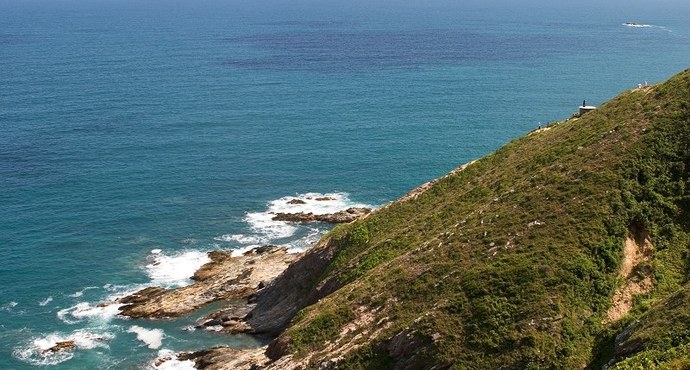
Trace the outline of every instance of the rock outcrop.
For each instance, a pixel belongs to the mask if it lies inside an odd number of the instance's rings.
[[[119,299],[121,315],[136,318],[151,318],[176,317],[189,313],[206,304],[223,299],[247,299],[254,294],[269,281],[276,277],[287,268],[288,264],[296,259],[298,255],[288,253],[285,247],[265,246],[250,251],[241,256],[233,257],[231,251],[216,251],[208,253],[211,261],[200,268],[192,278],[197,282],[188,286],[175,289],[167,289],[156,287],[150,287]]]
[[[299,310],[313,303],[336,290],[341,286],[337,281],[329,279],[314,286],[334,258],[337,247],[329,238],[314,246],[298,259],[291,264],[278,278],[272,281],[258,293],[253,301],[255,306],[234,325],[225,327],[224,331],[236,333],[241,332],[272,335],[277,335],[288,325],[290,321]]]
[[[62,351],[75,349],[76,347],[74,340],[66,340],[68,341],[63,341],[57,342],[51,347],[44,350],[43,351],[44,354],[50,353],[54,353]]]
[[[191,360],[195,362],[195,367],[198,369],[212,370],[227,369],[261,369],[263,364],[269,362],[264,353],[266,347],[248,350],[240,350],[227,347],[213,347],[215,348],[188,353],[181,353],[176,358],[181,361]]]
[[[325,214],[321,215],[317,214],[300,212],[296,213],[276,213],[272,220],[274,221],[297,222],[302,223],[317,222],[321,222],[334,224],[343,223],[348,223],[368,215],[372,210],[368,208],[354,207],[345,210],[330,214]]]

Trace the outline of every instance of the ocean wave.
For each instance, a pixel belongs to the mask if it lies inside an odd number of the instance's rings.
[[[161,347],[164,334],[163,329],[148,329],[135,325],[129,327],[127,331],[129,333],[135,333],[138,340],[146,344],[149,348],[153,349],[157,349]]]
[[[99,287],[93,286],[88,286],[79,291],[76,292],[68,295],[69,297],[76,298],[82,297],[86,291],[96,289],[100,288]]]
[[[294,196],[288,196],[269,202],[268,213],[296,213],[301,212],[319,215],[334,213],[352,207],[367,207],[371,208],[372,206],[351,201],[348,193],[340,192],[332,193],[307,193]]]
[[[0,306],[0,311],[6,311],[8,312],[18,305],[18,302],[12,301]]]
[[[205,330],[213,332],[218,332],[222,331],[224,327],[221,325],[215,325],[211,326],[208,326],[204,327],[204,331]]]
[[[175,253],[168,255],[160,250],[153,250],[148,257],[149,263],[145,266],[146,272],[150,279],[152,285],[167,287],[179,287],[189,285],[191,282],[190,278],[201,266],[210,261],[206,252],[195,250],[189,250]]]
[[[102,286],[103,289],[109,292],[111,292],[115,293],[115,295],[124,291],[130,290],[132,289],[132,285],[127,285],[109,284],[109,283]]]
[[[255,235],[235,234],[227,234],[214,238],[214,239],[218,241],[229,242],[236,242],[243,245],[257,244],[261,243],[262,239],[261,237]]]
[[[144,284],[134,284],[126,285],[106,284],[101,288],[109,294],[97,303],[91,302],[79,302],[69,307],[61,309],[57,312],[58,319],[67,324],[75,324],[87,320],[101,325],[108,323],[119,314],[122,304],[115,303],[118,298],[124,297],[150,286],[177,287],[188,285],[192,282],[190,278],[201,266],[210,260],[205,252],[194,250],[190,250],[174,253],[169,255],[158,249],[153,249],[147,258],[147,263],[144,268],[151,281]],[[68,296],[75,298],[83,297],[85,291],[93,289],[100,289],[97,287],[87,287]],[[50,297],[39,304],[47,304],[53,299]]]
[[[299,228],[286,222],[271,220],[274,216],[274,212],[253,212],[246,215],[244,219],[250,226],[251,231],[256,234],[256,240],[261,244],[266,244],[276,240],[288,238],[294,235]]]
[[[50,349],[60,342],[69,342],[73,343],[75,349],[80,350],[98,348],[108,348],[107,342],[113,339],[114,335],[106,332],[100,333],[79,329],[67,335],[60,333],[53,333],[42,336],[32,338],[27,342],[13,350],[13,355],[18,359],[29,364],[42,366],[59,364],[74,357],[74,350],[67,350],[51,351]]]
[[[322,193],[312,192],[282,197],[267,203],[267,209],[261,212],[248,212],[243,219],[248,224],[251,234],[226,234],[215,238],[214,240],[236,244],[237,250],[234,254],[239,254],[256,246],[276,243],[284,245],[292,252],[301,252],[317,241],[327,228],[302,225],[281,221],[274,221],[273,217],[278,213],[309,213],[320,215],[335,213],[353,207],[360,207],[373,208],[373,206],[352,201],[347,193],[342,192]]]
[[[58,311],[57,316],[62,322],[69,324],[75,324],[82,321],[87,320],[95,321],[101,323],[106,323],[112,320],[119,312],[119,308],[123,305],[112,303],[100,304],[95,306],[87,302],[81,302],[75,305]]]
[[[172,350],[166,349],[161,349],[158,353],[157,358],[149,364],[149,369],[162,370],[195,370],[194,361],[190,360],[181,361],[177,359],[176,354]]]
[[[38,303],[39,306],[45,306],[51,302],[53,301],[53,297],[51,296],[48,297]]]
[[[245,253],[255,248],[260,247],[260,245],[247,245],[249,246],[245,246],[237,248],[232,250],[232,255],[233,257],[237,257],[241,256]]]

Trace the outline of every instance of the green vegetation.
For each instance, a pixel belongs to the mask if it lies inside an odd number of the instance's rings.
[[[286,350],[299,358],[309,356],[314,369],[337,347],[349,346],[345,353],[338,353],[337,369],[384,369],[403,363],[415,368],[492,369],[598,368],[619,354],[613,348],[616,335],[638,320],[630,338],[640,344],[614,369],[690,369],[690,304],[686,301],[690,238],[690,69],[661,85],[624,93],[585,116],[564,121],[518,139],[455,174],[447,176],[413,200],[391,204],[363,220],[337,228],[330,236],[339,247],[336,258],[321,280],[337,279],[343,287],[315,304],[302,310],[282,336],[290,344]],[[653,277],[654,290],[637,297],[630,313],[621,322],[605,323],[614,292],[625,283],[619,275],[625,237],[650,238],[656,249],[649,259],[635,268],[637,278]],[[669,311],[669,303],[682,302]]]

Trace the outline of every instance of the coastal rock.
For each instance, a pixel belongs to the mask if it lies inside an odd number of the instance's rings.
[[[231,369],[237,370],[239,369],[256,370],[261,369],[268,361],[267,357],[264,355],[265,347],[253,349],[240,350],[221,346],[195,352],[178,354],[177,359],[181,361],[191,360],[195,362],[195,368],[200,369],[210,370]]]
[[[128,296],[118,299],[117,302],[123,304],[137,304],[151,300],[167,291],[166,289],[159,287],[148,287],[132,294]]]
[[[272,220],[274,221],[297,222],[301,223],[318,222],[322,222],[335,224],[340,223],[348,223],[368,215],[372,210],[368,208],[358,207],[354,207],[330,214],[317,215],[312,213],[297,212],[299,213],[276,213]]]
[[[288,204],[295,205],[299,205],[306,204],[306,202],[302,200],[298,199],[291,199],[291,200],[286,203]]]
[[[294,213],[281,213],[276,214],[272,219],[274,221],[297,222],[312,222],[316,221],[315,215],[312,213],[306,213],[302,212]]]
[[[215,331],[221,331],[227,333],[243,333],[248,332],[252,329],[244,323],[244,320],[249,313],[254,307],[254,304],[238,303],[225,308],[215,311],[208,315],[198,320],[199,324],[195,327],[198,329],[211,329]],[[220,330],[216,329],[219,327],[223,328]]]
[[[260,255],[268,253],[271,253],[277,249],[281,248],[281,247],[273,245],[265,245],[263,246],[257,247],[243,253],[243,255],[247,256],[256,255]]]
[[[60,351],[69,350],[76,348],[76,343],[72,340],[69,340],[65,341],[56,342],[56,344],[51,347],[47,349],[43,350],[43,353],[55,353]]]
[[[314,288],[314,282],[323,274],[335,255],[337,244],[327,239],[311,248],[290,265],[279,277],[269,283],[256,294],[255,304],[247,314],[234,320],[225,322],[223,331],[231,333],[249,333],[271,335],[277,335],[288,325],[290,321],[299,310],[340,288],[341,284],[333,279],[329,279],[320,283]],[[271,351],[277,357],[284,354],[279,351]]]
[[[201,266],[194,274],[191,279],[199,282],[203,281],[214,276],[221,271],[225,263],[232,258],[232,251],[222,251],[218,250],[209,252],[207,254],[211,261]]]
[[[331,223],[348,223],[363,217],[367,215],[372,211],[368,208],[358,207],[353,208],[348,208],[347,210],[325,215],[317,216],[317,220],[322,222]]]
[[[118,303],[124,304],[120,309],[120,315],[136,318],[151,318],[176,317],[189,313],[206,304],[223,299],[233,299],[246,300],[257,292],[259,285],[263,282],[272,280],[287,268],[288,264],[297,258],[297,254],[289,254],[285,247],[266,246],[235,257],[228,251],[217,251],[208,253],[211,261],[201,267],[193,277],[196,283],[184,287],[173,289],[166,289],[155,287],[146,288],[131,295],[118,299]]]

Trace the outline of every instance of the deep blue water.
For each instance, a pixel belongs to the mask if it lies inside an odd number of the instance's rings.
[[[360,203],[380,206],[415,186],[485,154],[544,123],[569,117],[584,99],[596,105],[644,81],[659,82],[690,66],[690,10],[687,5],[568,7],[547,6],[435,5],[306,2],[182,1],[172,2],[0,0],[0,369],[29,369],[43,362],[53,368],[138,368],[156,357],[160,349],[193,350],[220,343],[242,346],[258,345],[256,339],[183,331],[196,317],[164,322],[121,320],[94,306],[119,294],[155,282],[178,285],[180,276],[156,276],[166,268],[176,271],[202,262],[203,251],[273,242],[301,249],[326,229],[318,226],[294,228],[264,222],[264,216],[287,199],[311,193],[336,193],[336,207]],[[41,340],[82,339],[72,359],[40,355]],[[164,331],[160,348],[150,349],[128,331],[135,325]],[[624,27],[626,20],[653,25],[645,28]],[[159,269],[145,267],[156,259]]]

